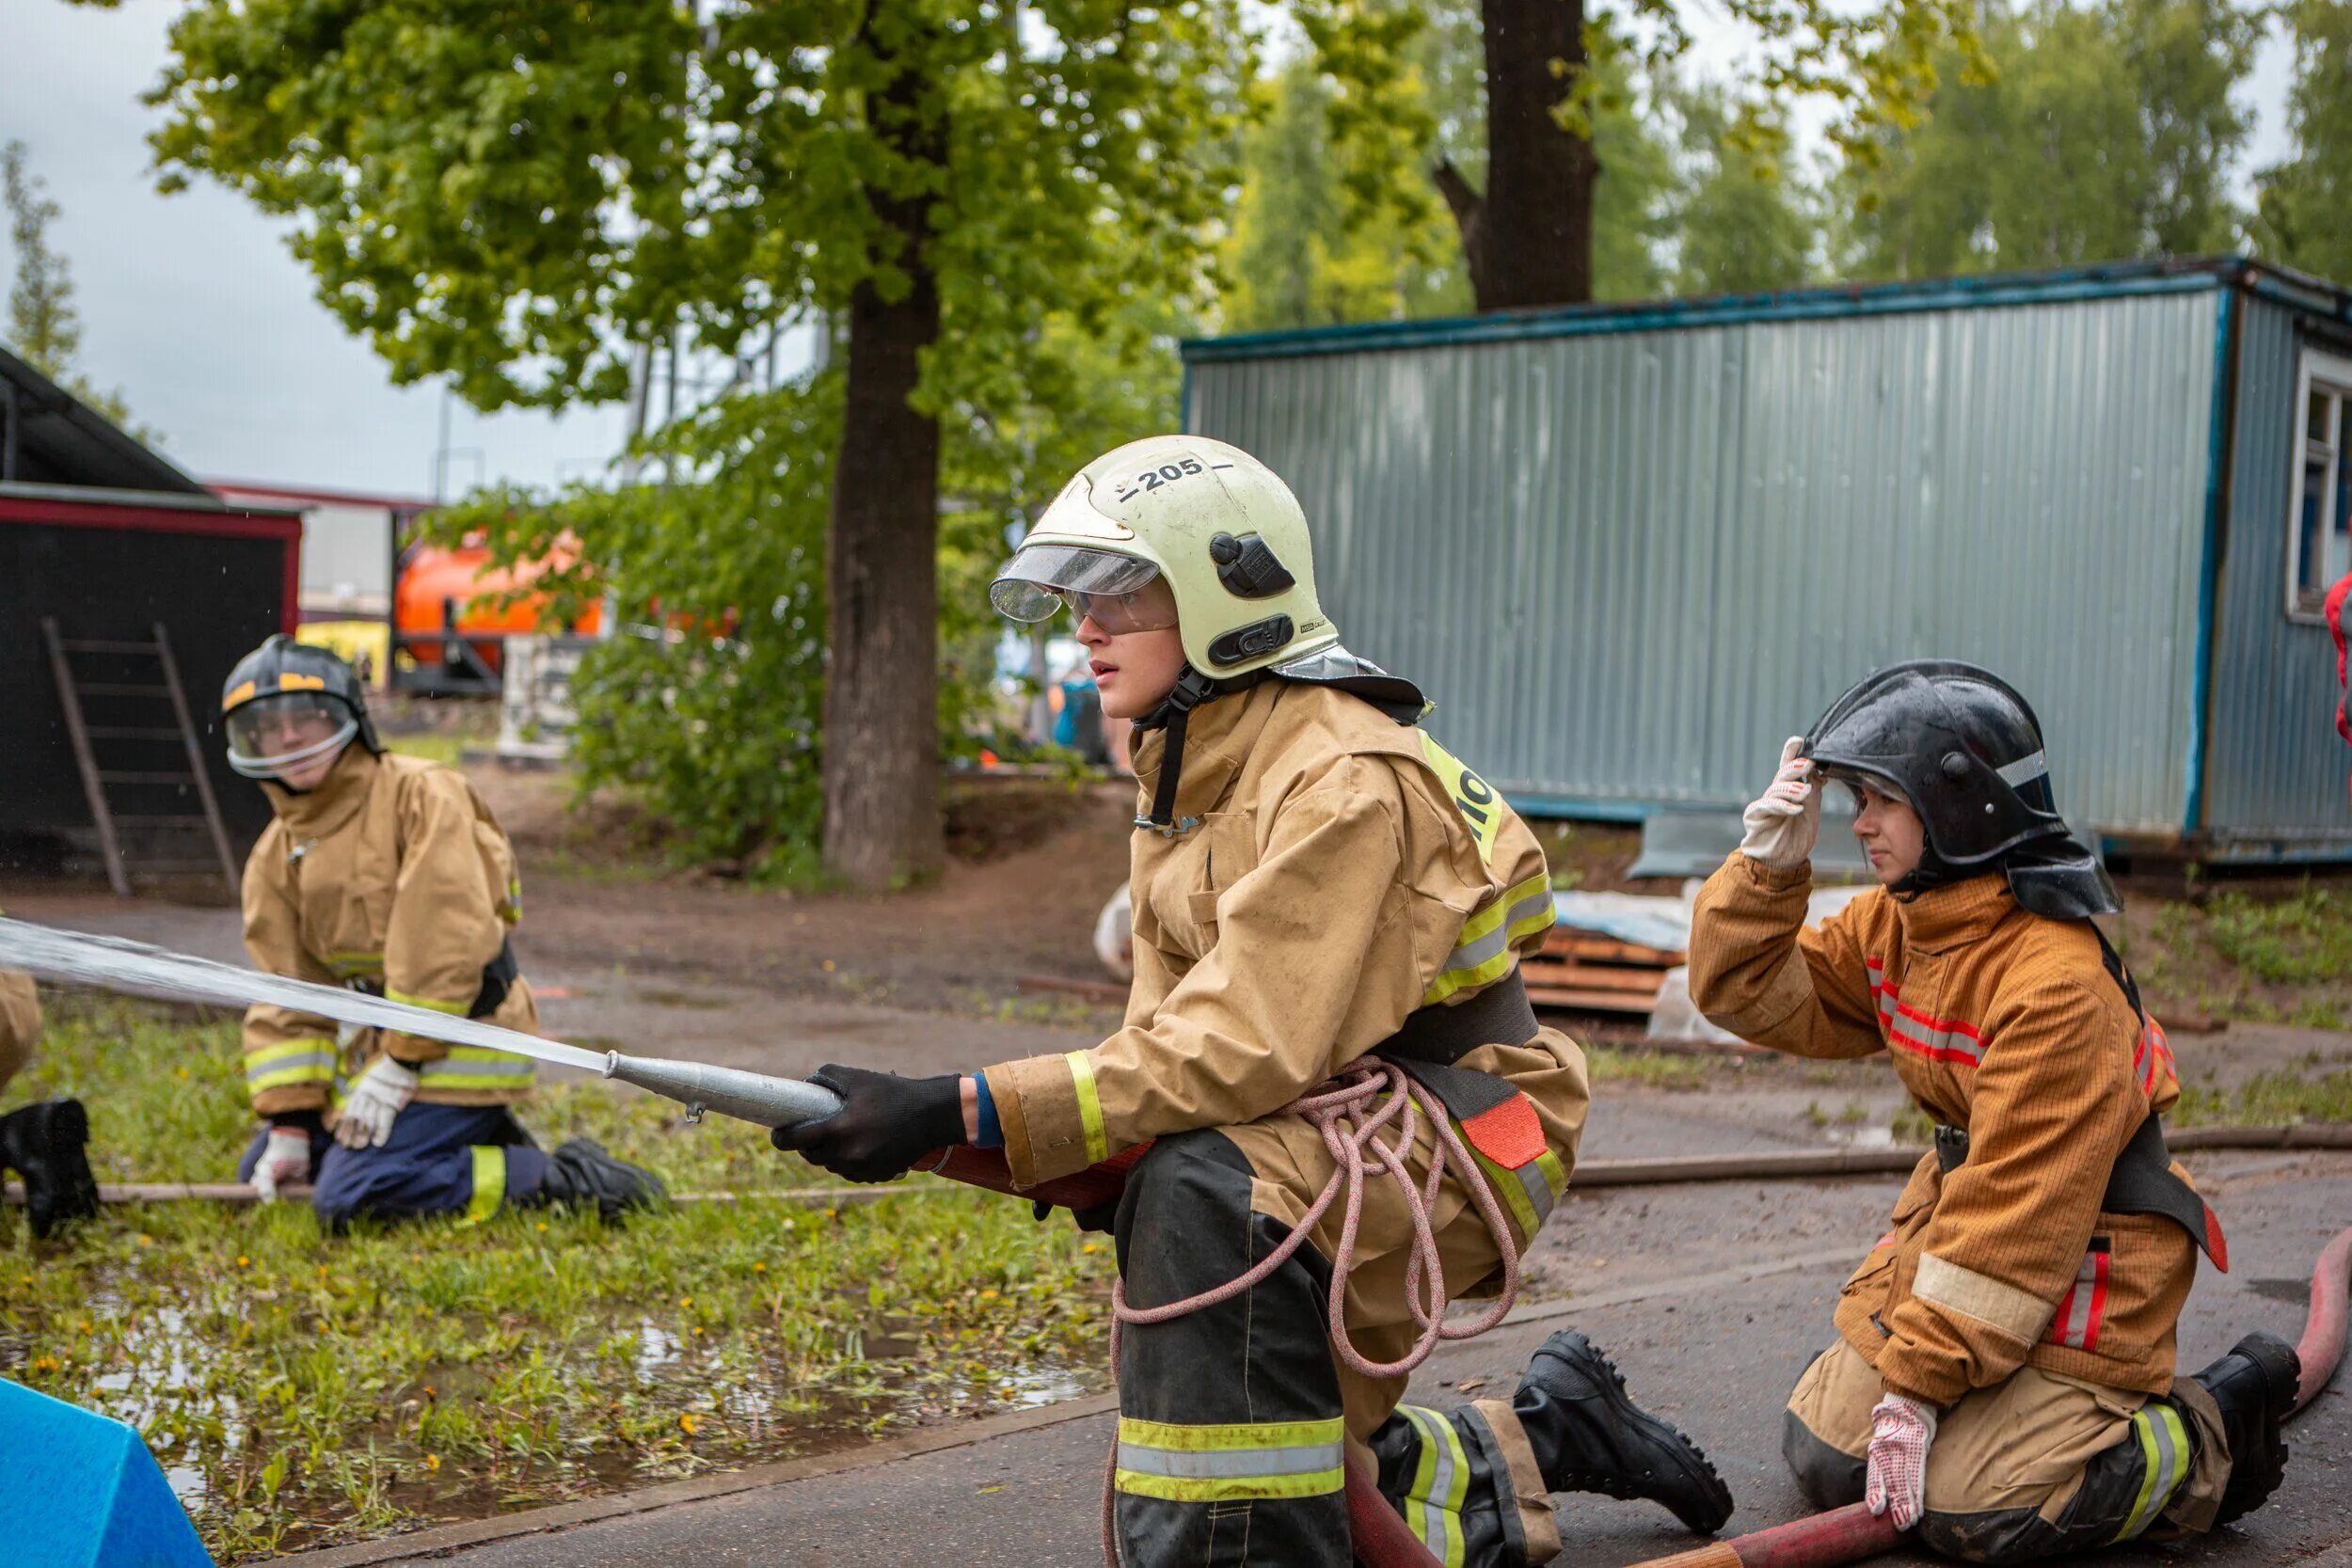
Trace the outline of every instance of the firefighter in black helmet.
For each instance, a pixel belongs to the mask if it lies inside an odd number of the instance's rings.
[[[536,1006],[506,939],[519,918],[520,888],[513,847],[471,784],[455,768],[386,752],[369,715],[361,681],[342,657],[282,635],[271,638],[231,671],[222,703],[230,765],[262,784],[276,817],[252,848],[242,888],[246,949],[258,969],[300,979],[350,985],[399,1002],[536,1033]],[[504,1206],[591,1202],[607,1213],[661,1197],[660,1180],[576,1138],[549,1154],[539,1150],[511,1114],[532,1082],[532,1062],[513,1053],[373,1030],[347,1041],[327,1020],[274,1006],[253,1006],[244,1021],[244,1065],[253,1107],[263,1121],[239,1170],[267,1202],[283,1183],[311,1182],[313,1208],[332,1226],[361,1215],[388,1218],[454,1212],[480,1219]]]
[[[2019,692],[1987,670],[1949,660],[1919,660],[1889,667],[1858,683],[1783,751],[1779,773],[1746,814],[1747,837],[1697,897],[1690,958],[1692,998],[1712,1022],[1746,1038],[1805,1056],[1854,1058],[1883,1052],[1938,1132],[1892,1212],[1892,1226],[1840,1291],[1834,1341],[1796,1384],[1784,1423],[1784,1453],[1803,1490],[1822,1508],[1864,1502],[1943,1554],[1998,1564],[2200,1533],[2253,1511],[2280,1482],[2287,1451],[2279,1433],[2300,1372],[2293,1346],[2259,1332],[2193,1376],[2175,1377],[2177,1326],[2201,1252],[2228,1268],[2220,1225],[2166,1150],[2160,1117],[2180,1096],[2171,1053],[2124,966],[2090,919],[2121,908],[2103,868],[2058,813],[2041,723]],[[1854,827],[1880,884],[1814,928],[1804,926],[1823,782],[1849,786],[1860,805]]]

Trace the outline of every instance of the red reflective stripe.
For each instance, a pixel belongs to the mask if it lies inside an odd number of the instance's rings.
[[[2094,1275],[2086,1328],[2079,1347],[2087,1351],[2095,1351],[2101,1335],[2107,1294],[2111,1255],[2102,1251],[2094,1255]]]
[[[1981,1044],[1981,1035],[1979,1030],[1961,1021],[1942,1019],[1899,1003],[1896,1010],[1904,1018],[1925,1025],[1930,1029],[1948,1032],[1963,1036]]]

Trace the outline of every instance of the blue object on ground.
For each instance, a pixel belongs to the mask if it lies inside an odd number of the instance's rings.
[[[0,1449],[8,1458],[0,1468],[0,1568],[213,1568],[213,1560],[138,1433],[128,1426],[0,1378]]]

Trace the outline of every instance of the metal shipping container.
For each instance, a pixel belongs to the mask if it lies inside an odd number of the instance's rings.
[[[1231,337],[1185,343],[1185,427],[1249,449],[1293,483],[1315,529],[1319,584],[1352,649],[1421,682],[1439,704],[1427,727],[1531,813],[1633,820],[1676,808],[1734,813],[1769,776],[1780,745],[1867,670],[1908,657],[1963,657],[1997,669],[2027,692],[2048,731],[2062,809],[2109,843],[2251,861],[2352,857],[2344,754],[2331,728],[2334,657],[2305,585],[2352,566],[2352,293],[2235,258]]]

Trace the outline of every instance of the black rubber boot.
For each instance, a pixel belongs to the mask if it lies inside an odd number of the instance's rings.
[[[1585,1492],[1660,1502],[1696,1533],[1714,1534],[1734,1512],[1734,1499],[1704,1453],[1682,1433],[1633,1404],[1613,1362],[1579,1332],[1563,1332],[1552,1335],[1536,1352],[1512,1402],[1549,1489],[1557,1492]]]
[[[0,1164],[16,1172],[25,1185],[28,1220],[35,1238],[47,1238],[62,1220],[94,1217],[100,1212],[100,1196],[86,1155],[89,1126],[84,1106],[76,1100],[67,1099],[25,1106],[0,1118]]]
[[[540,1201],[579,1206],[594,1205],[607,1221],[617,1220],[627,1210],[656,1207],[667,1203],[667,1186],[654,1173],[614,1159],[595,1140],[576,1136],[551,1151],[540,1190]]]
[[[2296,1349],[2276,1335],[2259,1331],[2244,1337],[2229,1354],[2194,1375],[2192,1380],[2211,1395],[2220,1411],[2230,1449],[2230,1469],[2215,1524],[2233,1523],[2259,1507],[2280,1484],[2289,1449],[2281,1438],[2281,1423],[2294,1405],[2301,1373]]]

